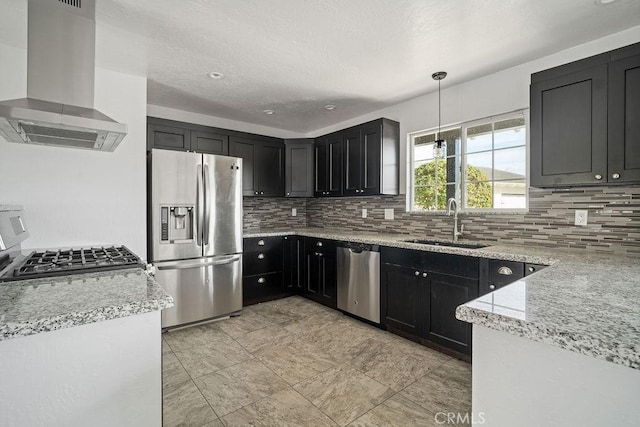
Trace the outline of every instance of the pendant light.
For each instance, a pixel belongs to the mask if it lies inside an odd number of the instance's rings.
[[[446,157],[446,141],[441,138],[441,82],[447,75],[447,73],[443,71],[440,71],[432,74],[432,78],[438,81],[438,130],[435,141],[434,146],[433,154],[435,159],[442,159]]]

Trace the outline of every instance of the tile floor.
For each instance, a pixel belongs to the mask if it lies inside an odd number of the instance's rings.
[[[470,365],[378,329],[300,297],[292,297],[244,308],[242,316],[163,334],[163,417],[165,426],[346,426],[437,426],[435,415],[439,412],[468,413],[471,409],[471,370]]]

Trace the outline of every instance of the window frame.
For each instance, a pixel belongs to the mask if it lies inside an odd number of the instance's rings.
[[[460,206],[459,212],[466,214],[521,214],[529,212],[529,205],[530,169],[529,165],[530,149],[530,124],[528,108],[523,108],[508,112],[478,119],[446,125],[440,128],[440,132],[445,132],[454,129],[460,129],[460,172],[459,176],[460,182],[455,183],[459,190],[457,200]],[[466,190],[465,178],[467,150],[467,129],[482,124],[493,123],[516,118],[524,118],[525,124],[525,208],[472,208],[464,207]],[[407,158],[407,196],[406,211],[411,213],[426,214],[442,214],[446,210],[418,210],[414,209],[415,197],[415,174],[414,141],[418,137],[438,132],[438,128],[432,128],[419,131],[407,133],[407,145],[408,149]],[[492,143],[492,149],[481,152],[492,152],[492,159],[496,151],[517,147],[511,147],[495,150]],[[491,169],[495,168],[493,160]],[[490,182],[495,183],[493,176]]]

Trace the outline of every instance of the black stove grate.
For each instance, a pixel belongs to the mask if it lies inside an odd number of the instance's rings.
[[[35,251],[30,254],[19,267],[15,268],[12,277],[3,280],[12,280],[38,278],[79,273],[86,273],[126,268],[145,268],[140,258],[124,246],[101,247],[45,251],[40,252]]]

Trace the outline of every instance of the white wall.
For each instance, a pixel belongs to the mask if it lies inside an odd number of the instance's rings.
[[[155,105],[148,104],[147,107],[147,115],[151,117],[156,117],[173,120],[233,130],[281,138],[303,138],[306,134],[244,122],[213,116],[196,113]]]
[[[128,124],[128,133],[114,153],[10,143],[0,137],[0,203],[24,205],[26,212],[25,218],[32,237],[23,243],[23,248],[35,248],[94,245],[108,243],[125,245],[142,257],[146,259],[146,79],[98,68],[96,72],[95,108],[116,120]],[[0,100],[26,97],[26,50],[0,45]]]
[[[455,86],[447,87],[446,78],[442,83],[442,125],[451,124],[477,119],[529,107],[529,94],[530,74],[640,41],[640,25],[630,29],[529,62],[480,78]],[[406,192],[407,133],[433,128],[438,125],[437,108],[437,92],[413,99],[309,133],[305,137],[315,137],[371,120],[384,117],[400,122],[401,176],[400,186],[401,192]],[[437,84],[434,80],[434,87],[437,91]],[[432,79],[429,75],[424,79]]]

